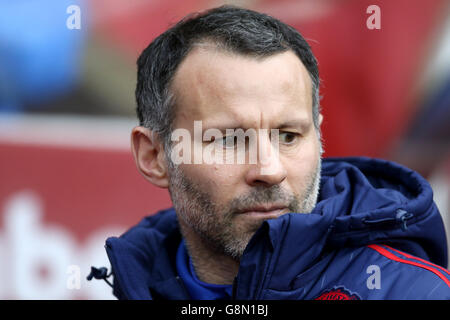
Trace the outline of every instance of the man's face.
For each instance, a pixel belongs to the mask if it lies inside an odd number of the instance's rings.
[[[314,207],[317,199],[320,177],[320,142],[312,119],[312,94],[311,81],[307,71],[297,56],[291,51],[260,59],[227,53],[211,47],[196,47],[181,64],[174,78],[173,88],[176,98],[176,116],[173,127],[187,129],[194,138],[194,121],[202,121],[203,132],[211,128],[217,128],[225,134],[225,129],[267,129],[265,133],[258,134],[257,147],[274,152],[279,156],[258,159],[257,163],[209,164],[180,164],[169,172],[169,189],[183,233],[193,233],[211,248],[239,260],[249,240],[264,220],[277,217],[288,212],[309,213]],[[270,129],[279,129],[278,151],[274,149],[269,136]],[[262,170],[269,167],[269,171]]]

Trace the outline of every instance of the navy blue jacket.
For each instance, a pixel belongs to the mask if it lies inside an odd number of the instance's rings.
[[[329,158],[323,160],[319,201],[311,214],[288,213],[278,218],[265,221],[250,241],[242,257],[238,273],[233,285],[233,298],[240,299],[450,299],[450,273],[445,268],[447,264],[447,251],[445,231],[441,217],[433,200],[432,191],[425,179],[415,172],[392,162],[367,158]],[[190,299],[189,295],[176,271],[176,253],[181,237],[174,209],[168,209],[143,219],[140,223],[121,236],[108,238],[106,242],[106,248],[114,277],[114,294],[120,299]]]

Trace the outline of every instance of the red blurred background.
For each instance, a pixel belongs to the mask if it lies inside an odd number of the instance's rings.
[[[108,299],[113,297],[106,283],[85,281],[91,265],[109,265],[103,247],[106,237],[120,234],[143,217],[171,205],[168,191],[151,186],[137,172],[130,151],[129,142],[131,128],[136,125],[134,94],[136,79],[136,60],[142,50],[158,35],[188,13],[230,3],[268,13],[297,28],[309,42],[319,62],[321,86],[325,156],[372,156],[396,161],[418,171],[430,181],[446,225],[450,222],[448,212],[450,197],[450,3],[446,0],[408,0],[387,1],[345,0],[250,0],[246,1],[170,0],[94,0],[28,1],[17,0],[0,6],[0,299]],[[367,22],[371,15],[366,11],[371,4],[380,7],[380,29],[368,29]],[[67,27],[77,11],[67,10],[72,4],[78,7],[79,28]]]

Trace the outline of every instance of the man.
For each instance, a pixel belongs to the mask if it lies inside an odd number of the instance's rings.
[[[321,159],[322,149],[320,130],[322,119],[319,107],[319,78],[317,64],[308,44],[296,30],[269,16],[245,9],[225,6],[187,17],[158,37],[146,48],[138,60],[137,107],[140,125],[132,130],[132,149],[137,167],[143,176],[156,186],[169,189],[174,208],[150,216],[120,237],[108,238],[106,246],[114,277],[114,294],[121,299],[450,299],[450,274],[443,266],[447,263],[445,231],[428,183],[416,173],[397,164],[368,158]],[[106,279],[106,273],[93,268],[92,276]],[[251,159],[257,146],[257,162]],[[240,155],[245,161],[237,163]]]

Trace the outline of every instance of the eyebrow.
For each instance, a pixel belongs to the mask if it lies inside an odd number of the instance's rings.
[[[273,129],[277,129],[296,128],[304,130],[311,126],[312,123],[309,118],[296,118],[285,121],[278,125],[273,127]],[[220,124],[216,123],[207,124],[207,125],[203,124],[203,130],[207,130],[211,128],[215,128],[223,132],[227,129],[234,129],[232,130],[241,129],[245,130],[251,127],[243,126],[241,122],[236,122],[231,120],[227,123],[221,122]]]
[[[296,118],[298,119],[294,119],[286,121],[279,125],[277,128],[278,129],[294,128],[307,129],[312,123],[310,119],[306,118]]]

